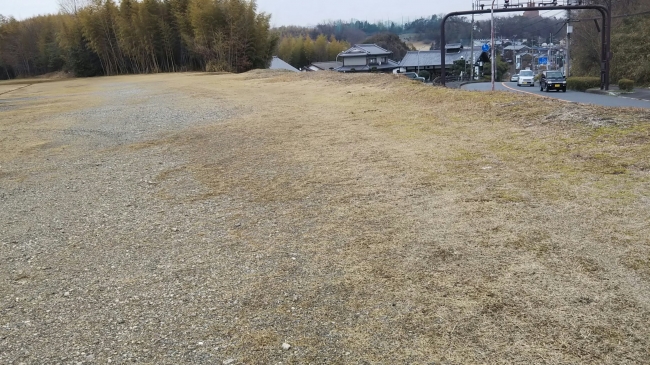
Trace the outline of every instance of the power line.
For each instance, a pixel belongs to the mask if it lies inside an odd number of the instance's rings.
[[[642,15],[650,14],[650,9],[649,11],[639,12],[641,13],[625,14],[613,16],[611,17],[612,19],[617,18],[621,18],[637,16]],[[602,19],[602,17],[599,17],[595,18],[580,18],[576,19],[579,21],[586,20],[598,20]]]
[[[517,28],[513,29],[515,30],[509,29],[508,31],[512,33],[517,32],[520,30],[532,27],[534,25],[545,21],[548,20],[543,18],[539,20],[530,24]],[[542,14],[548,13],[553,11],[555,10],[547,10],[547,11],[540,13],[540,18]],[[559,11],[554,15],[553,16],[557,15],[563,11]]]

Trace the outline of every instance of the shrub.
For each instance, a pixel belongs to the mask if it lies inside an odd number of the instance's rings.
[[[483,65],[483,75],[491,75],[491,63],[487,62],[486,61]]]
[[[634,81],[629,79],[620,79],[618,83],[619,89],[623,91],[633,91],[634,87]]]
[[[227,72],[231,71],[230,68],[228,64],[222,61],[212,60],[211,60],[206,63],[205,70],[207,72]]]
[[[418,76],[425,78],[425,80],[429,80],[430,76],[430,72],[425,70],[419,72]]]
[[[573,90],[581,91],[585,91],[591,88],[599,88],[601,83],[600,77],[569,77],[567,80],[567,88]]]

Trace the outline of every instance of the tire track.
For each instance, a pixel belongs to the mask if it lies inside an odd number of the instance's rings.
[[[26,88],[27,87],[31,86],[34,84],[30,84],[14,89],[1,93],[0,92],[0,96],[11,92]]]

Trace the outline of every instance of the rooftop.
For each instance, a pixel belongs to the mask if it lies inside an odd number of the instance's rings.
[[[432,50],[428,51],[408,51],[400,63],[400,67],[417,67],[418,65],[423,66],[427,65],[440,66],[441,64],[441,54],[440,50]],[[452,65],[456,60],[464,59],[469,62],[473,53],[470,49],[464,49],[457,53],[446,53],[445,61],[446,65]],[[485,62],[489,58],[488,55],[475,47],[474,52],[474,60],[479,61],[482,57]]]
[[[269,69],[276,70],[281,70],[279,69],[286,70],[295,72],[299,72],[299,70],[289,64],[276,56],[273,56]]]
[[[349,49],[339,54],[339,57],[344,57],[364,55],[392,55],[392,52],[376,45],[377,44],[356,44]]]
[[[313,62],[309,67],[313,66],[321,70],[328,70],[335,69],[342,66],[342,62],[339,62],[332,61],[328,62]]]
[[[514,45],[516,46],[511,45],[504,48],[504,50],[512,50],[519,51],[525,49],[530,49],[530,47],[523,45]]]

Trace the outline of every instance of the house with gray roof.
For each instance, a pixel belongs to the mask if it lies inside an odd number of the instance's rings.
[[[356,44],[349,49],[341,53],[336,57],[342,61],[342,65],[335,70],[341,72],[390,72],[400,66],[399,63],[390,59],[393,55],[391,51],[382,48],[374,44]]]
[[[530,47],[523,45],[512,45],[504,47],[504,52],[503,54],[505,58],[507,63],[514,64],[515,70],[522,68],[519,66],[520,62],[516,62],[517,59],[521,60],[521,55],[527,54],[531,49]]]
[[[510,52],[514,51],[516,53],[523,53],[527,52],[532,49],[531,48],[527,46],[523,45],[512,45],[504,47],[505,52],[506,51],[510,51]]]
[[[296,72],[300,72],[300,71],[286,62],[276,56],[273,56],[269,69],[274,70],[286,70]]]
[[[307,66],[304,70],[308,72],[311,71],[321,71],[326,70],[333,71],[342,66],[343,66],[343,62],[334,61],[330,61],[328,62],[314,62]]]
[[[415,72],[425,70],[433,74],[440,74],[441,66],[441,50],[431,50],[427,51],[409,51],[399,64],[399,72]],[[473,52],[475,65],[480,67],[485,62],[489,62],[490,58],[487,52],[482,52],[481,48],[466,49],[459,45],[450,45],[450,47],[446,47],[445,68],[447,70],[451,69],[455,61],[464,60],[470,63]]]

